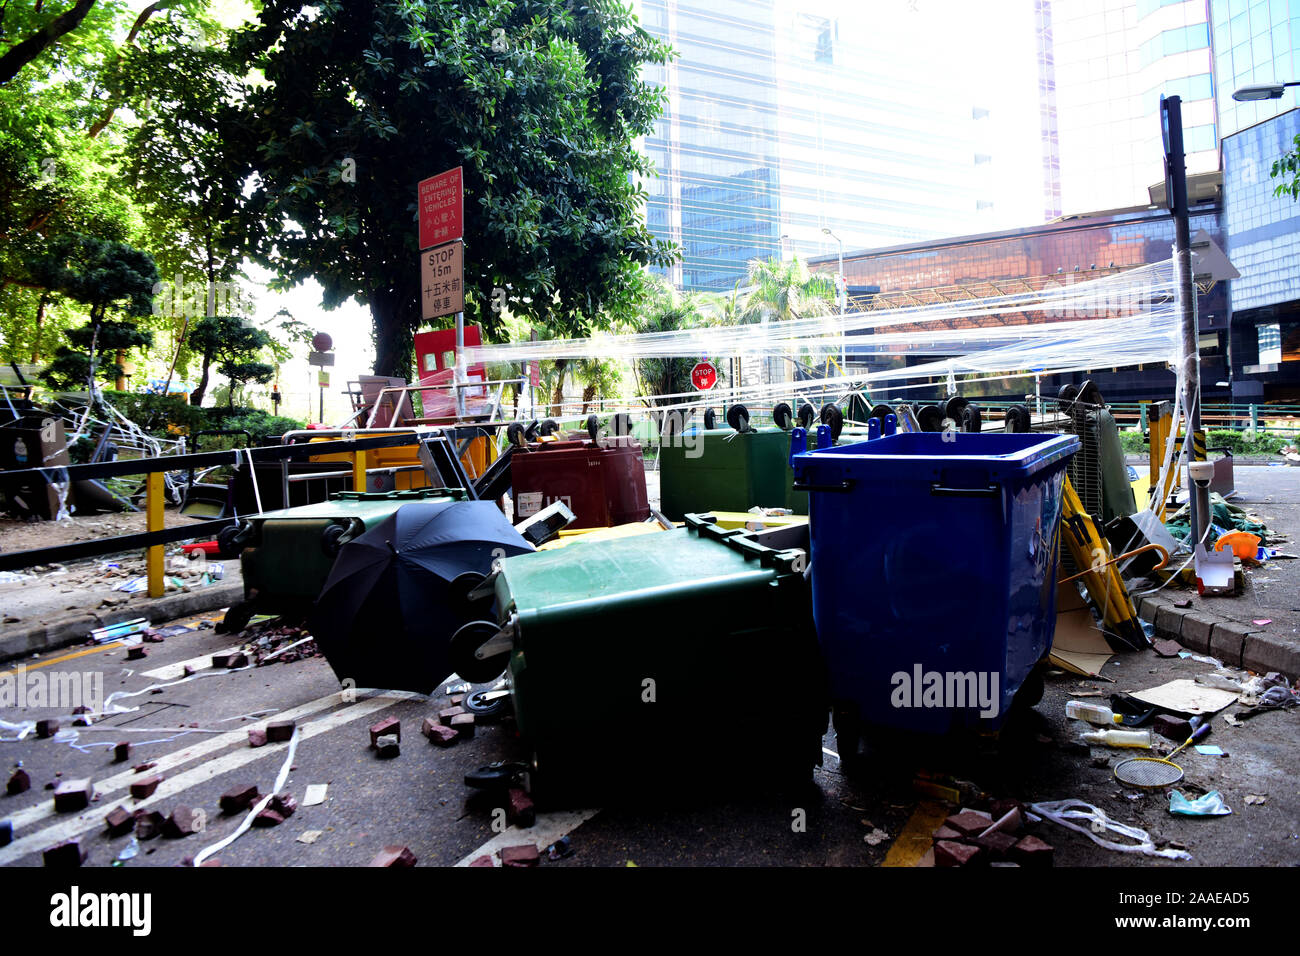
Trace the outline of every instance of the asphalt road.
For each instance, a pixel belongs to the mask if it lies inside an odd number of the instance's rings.
[[[246,728],[269,719],[296,719],[300,737],[286,786],[301,804],[308,784],[329,785],[324,803],[299,810],[278,827],[251,829],[217,855],[224,866],[364,865],[386,845],[407,845],[423,865],[453,865],[501,845],[548,844],[567,832],[576,853],[553,866],[698,865],[863,866],[916,864],[940,806],[928,803],[913,788],[918,771],[967,783],[995,797],[1033,801],[1078,798],[1099,806],[1114,818],[1185,846],[1193,861],[1172,862],[1110,851],[1046,821],[1030,829],[1056,848],[1057,866],[1271,866],[1300,864],[1300,783],[1296,782],[1298,713],[1268,712],[1234,728],[1218,717],[1210,740],[1229,753],[1221,758],[1185,754],[1186,791],[1218,789],[1234,813],[1214,820],[1174,817],[1162,793],[1143,794],[1116,783],[1110,766],[1129,753],[1085,748],[1076,743],[1082,725],[1064,718],[1065,701],[1087,691],[1136,690],[1213,668],[1208,664],[1146,652],[1118,655],[1103,671],[1114,683],[1051,675],[1043,701],[1000,740],[863,750],[860,770],[849,776],[834,755],[797,792],[763,795],[761,767],[735,766],[736,794],[723,800],[699,798],[688,779],[671,783],[668,801],[631,793],[617,805],[541,813],[534,829],[494,833],[492,808],[474,799],[462,775],[493,760],[525,756],[507,723],[480,726],[474,738],[440,750],[419,735],[420,722],[443,706],[445,697],[362,692],[347,703],[328,664],[319,657],[226,673],[205,668],[211,653],[233,646],[231,637],[206,629],[170,636],[142,661],[126,661],[123,647],[73,650],[23,662],[28,675],[56,673],[103,681],[103,693],[138,693],[114,702],[130,711],[53,738],[0,743],[6,775],[19,760],[32,779],[31,791],[0,798],[0,818],[13,821],[14,842],[0,849],[0,865],[40,865],[43,849],[64,839],[79,838],[91,866],[110,866],[132,838],[106,836],[102,818],[115,805],[171,812],[178,804],[203,810],[207,819],[203,833],[144,841],[126,866],[175,866],[234,831],[243,817],[220,814],[218,797],[232,787],[253,784],[267,794],[286,759],[286,743],[250,748]],[[717,760],[726,762],[728,735],[756,732],[801,691],[775,687],[764,713],[737,714],[720,701],[716,711],[701,710],[700,733],[717,741]],[[46,783],[91,778],[100,797],[83,813],[56,813]],[[402,753],[382,760],[369,747],[368,726],[388,716],[402,720]],[[152,797],[134,801],[127,792],[130,782],[155,772],[166,778]],[[0,709],[0,720],[14,722],[63,715],[62,709]],[[152,693],[189,661],[203,675]],[[112,745],[123,739],[134,743],[129,763],[112,763]],[[136,775],[131,765],[150,761],[158,766]],[[823,743],[833,755],[839,746],[832,731]],[[306,831],[321,831],[314,843],[299,842]],[[1265,796],[1263,804],[1246,804],[1246,795]],[[616,761],[632,755],[607,754],[596,759]]]

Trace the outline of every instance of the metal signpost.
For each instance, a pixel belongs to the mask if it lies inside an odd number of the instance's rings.
[[[334,366],[334,355],[332,351],[332,338],[327,333],[319,332],[313,337],[311,342],[313,350],[308,357],[309,364],[322,370]],[[328,386],[329,374],[321,370],[318,374],[317,384],[319,389],[319,422],[324,424],[324,389]]]

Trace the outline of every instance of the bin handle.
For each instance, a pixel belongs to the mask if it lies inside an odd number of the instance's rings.
[[[936,482],[932,484],[930,490],[932,495],[941,496],[968,497],[992,497],[1001,495],[1001,488],[996,485],[991,485],[981,488],[956,488],[943,486]]]
[[[827,485],[807,483],[803,483],[797,481],[792,484],[792,490],[800,492],[848,492],[852,490],[856,482],[852,479],[847,479],[837,484]]]

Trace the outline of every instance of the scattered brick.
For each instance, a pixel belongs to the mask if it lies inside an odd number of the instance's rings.
[[[475,868],[494,868],[494,864],[492,860],[491,856],[485,854],[477,858],[470,863],[468,867]]]
[[[234,814],[246,811],[259,799],[260,795],[257,785],[234,786],[220,797],[219,804],[223,813]]]
[[[133,772],[139,774],[151,769],[156,766],[156,762],[151,761],[142,763],[133,767]]]
[[[1009,855],[1012,860],[1026,867],[1033,866],[1053,866],[1053,848],[1043,841],[1031,835],[1027,835],[1021,838],[1012,848]]]
[[[292,737],[295,727],[295,721],[280,721],[269,723],[266,728],[266,737],[269,742],[288,742]]]
[[[448,702],[449,707],[458,707],[462,705],[466,698],[466,695],[462,694],[457,694],[449,697]]]
[[[248,735],[250,747],[260,747],[265,745],[268,739],[266,730],[259,728],[248,728]]]
[[[127,648],[126,657],[127,660],[140,660],[146,658],[148,655],[147,649],[142,645],[134,645]]]
[[[1152,729],[1162,737],[1182,743],[1191,735],[1192,729],[1188,720],[1169,714],[1158,714],[1153,718]]]
[[[385,734],[377,738],[376,744],[379,757],[388,759],[398,756],[400,752],[399,737],[394,734]]]
[[[248,662],[248,657],[242,652],[235,651],[231,652],[224,652],[212,656],[212,668],[218,668],[232,669],[246,666]]]
[[[199,864],[199,868],[212,867],[222,867],[219,858],[211,858]]]
[[[93,790],[90,779],[76,779],[62,782],[54,791],[54,807],[57,812],[76,812],[86,809],[89,805]]]
[[[535,810],[533,802],[529,796],[524,790],[517,788],[510,788],[508,792],[507,817],[512,824],[521,828],[528,828],[533,826],[535,822]]]
[[[54,718],[47,718],[36,721],[36,737],[42,739],[52,737],[58,730],[60,725],[58,720]]]
[[[118,742],[114,748],[114,753],[113,762],[118,763],[129,761],[132,745],[128,742]]]
[[[120,806],[115,808],[106,815],[105,822],[109,835],[115,837],[124,835],[130,832],[135,828],[136,818]]]
[[[936,867],[958,867],[970,865],[978,858],[982,851],[980,847],[949,841],[940,841],[934,844],[934,862]]]
[[[155,630],[150,627],[141,632],[142,640],[147,643],[164,643],[165,638]]]
[[[985,831],[994,822],[992,816],[980,811],[964,810],[959,813],[949,817],[944,821],[944,825],[959,832],[965,836],[975,836]]]
[[[993,860],[1004,860],[1012,848],[1018,842],[1016,837],[1008,834],[996,831],[983,833],[975,839],[975,844],[989,852]]]
[[[77,840],[69,840],[54,845],[43,851],[43,862],[46,867],[80,867],[86,858],[79,845]]]
[[[963,835],[962,833],[950,827],[944,825],[935,830],[932,835],[932,840],[936,842],[942,840],[954,841],[962,839]]]
[[[1019,807],[1014,806],[1000,817],[980,835],[987,835],[992,833],[1013,834],[1017,833],[1023,826],[1023,818]]]
[[[473,738],[475,730],[475,721],[472,715],[466,713],[451,717],[450,728],[456,732],[459,737],[466,739]]]
[[[410,868],[416,865],[417,859],[411,851],[406,846],[387,846],[371,860],[369,866],[376,867]]]
[[[298,804],[296,800],[290,792],[286,791],[281,793],[274,795],[268,805],[269,809],[279,814],[282,818],[287,819],[298,809]]]
[[[469,712],[460,706],[452,706],[438,712],[439,721],[445,725],[450,725],[453,718],[457,716],[465,715]]]
[[[170,838],[182,838],[198,831],[197,818],[198,816],[192,808],[182,805],[175,808],[170,816],[163,825],[163,834]]]
[[[194,676],[196,672],[193,666],[186,664],[183,668],[183,676],[188,677]]]
[[[139,810],[134,813],[136,824],[136,835],[139,840],[148,840],[157,836],[161,833],[166,820],[159,811],[149,811]]]
[[[16,795],[24,792],[30,789],[31,783],[29,774],[25,770],[18,768],[12,775],[7,783],[6,792],[10,795]]]
[[[273,827],[283,823],[285,818],[279,813],[267,807],[254,817],[252,825],[256,827]]]
[[[136,799],[144,799],[152,796],[163,779],[162,775],[153,775],[142,780],[131,783],[130,788],[131,795]]]
[[[377,747],[379,738],[388,735],[395,735],[400,743],[401,736],[400,721],[395,718],[388,718],[373,725],[369,729],[371,747]]]
[[[433,718],[425,718],[422,725],[421,732],[433,743],[440,746],[447,746],[453,743],[459,736],[455,730],[438,722]]]
[[[500,856],[503,866],[512,867],[527,867],[539,865],[540,853],[536,845],[529,845],[507,847],[500,849]]]

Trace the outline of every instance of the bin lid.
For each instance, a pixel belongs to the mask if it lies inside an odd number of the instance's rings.
[[[981,467],[992,476],[1027,476],[1066,460],[1080,448],[1080,440],[1069,434],[1011,433],[916,432],[896,434],[858,443],[811,450],[792,456],[791,463],[797,474],[806,469],[816,469],[818,464],[846,466],[855,471],[857,465],[868,466],[873,475],[886,474],[894,478],[927,477],[935,467],[968,465]]]

